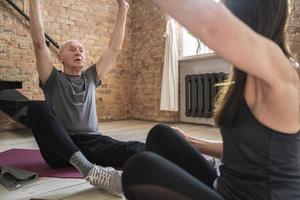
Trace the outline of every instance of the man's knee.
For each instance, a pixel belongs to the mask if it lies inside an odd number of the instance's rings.
[[[40,103],[34,103],[29,106],[28,109],[27,113],[29,117],[39,117],[39,118],[51,113],[53,113],[53,112],[50,105],[48,103],[44,102]]]

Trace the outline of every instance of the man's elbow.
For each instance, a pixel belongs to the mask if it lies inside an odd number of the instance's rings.
[[[110,48],[109,48],[111,53],[115,55],[119,55],[121,52],[122,48],[120,47],[110,46]]]
[[[33,39],[32,42],[33,40],[33,45],[35,49],[45,49],[43,48],[47,47],[46,42],[45,40]]]

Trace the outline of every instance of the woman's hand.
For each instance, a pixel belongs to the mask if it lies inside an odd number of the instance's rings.
[[[171,127],[174,129],[184,138],[187,140],[189,139],[189,136],[182,130],[178,127]]]

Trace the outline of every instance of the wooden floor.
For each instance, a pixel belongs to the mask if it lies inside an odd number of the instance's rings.
[[[27,186],[14,191],[8,191],[0,185],[0,200],[24,200],[34,198],[53,199],[76,200],[120,200],[123,198],[116,197],[98,189],[95,189],[84,180],[71,179],[45,178],[41,177],[35,182]],[[122,121],[104,122],[100,125],[102,132],[106,135],[108,135],[120,140],[131,140],[144,141],[149,130],[156,123],[152,122],[132,120]],[[19,148],[36,149],[38,148],[32,136],[30,131],[20,131],[16,132],[0,132],[0,152],[13,148]],[[180,123],[171,125],[176,126],[193,136],[198,137],[215,140],[219,140],[220,136],[218,130],[210,127],[197,125]]]

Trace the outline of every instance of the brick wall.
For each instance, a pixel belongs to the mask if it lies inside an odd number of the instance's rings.
[[[133,105],[133,118],[160,121],[179,121],[179,112],[170,112],[160,111],[160,104],[161,86],[164,57],[164,52],[165,40],[164,35],[166,28],[166,15],[156,6],[150,0],[135,0],[132,10],[132,40],[133,50],[132,55],[133,61],[132,65],[133,91],[132,101]]]
[[[299,63],[300,59],[300,0],[291,0],[291,14],[289,18],[288,26],[287,31],[288,40],[290,47],[291,50],[293,54],[298,61]]]

